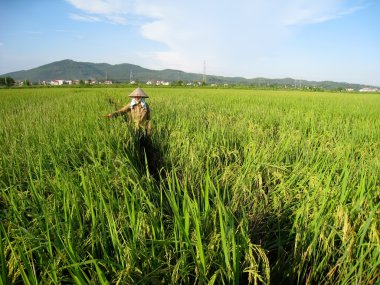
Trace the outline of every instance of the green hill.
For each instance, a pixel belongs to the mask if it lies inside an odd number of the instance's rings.
[[[137,82],[158,81],[166,81],[171,82],[175,81],[192,82],[201,82],[203,79],[203,74],[195,73],[188,73],[178,70],[169,69],[161,70],[151,70],[135,65],[126,63],[113,65],[105,63],[78,62],[67,59],[48,64],[32,69],[13,72],[1,75],[0,77],[9,76],[16,80],[28,80],[31,82],[39,82],[63,79],[64,80],[96,80],[103,81],[107,79],[116,82],[129,82],[131,79]],[[207,75],[207,84],[214,84],[252,85],[264,87],[292,87],[303,88],[308,87],[331,90],[332,89],[345,89],[350,88],[357,90],[366,87],[373,87],[368,85],[326,81],[317,82],[315,81],[297,80],[290,78],[279,79],[257,78],[248,79],[241,77],[228,77],[212,75]]]
[[[132,75],[132,80],[146,82],[144,81],[153,80],[178,81],[178,80],[189,81],[201,80],[202,76],[201,74],[186,73],[181,71],[168,69],[159,71],[147,69],[136,65],[124,63],[124,64],[111,65],[106,63],[100,63],[78,62],[66,59],[66,60],[58,61],[35,68],[29,70],[25,70],[13,72],[2,75],[11,77],[17,80],[28,80],[32,82],[48,81],[61,79],[70,80],[85,80],[89,79],[96,80],[111,80],[119,82],[129,82]]]

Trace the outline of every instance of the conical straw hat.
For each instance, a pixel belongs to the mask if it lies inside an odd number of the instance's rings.
[[[149,96],[147,96],[145,92],[139,87],[135,89],[129,96],[130,97],[138,97],[149,98]]]

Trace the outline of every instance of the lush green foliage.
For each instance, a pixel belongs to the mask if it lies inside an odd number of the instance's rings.
[[[374,284],[379,281],[380,207],[380,95],[367,95],[268,91],[193,89],[146,89],[153,112],[153,129],[151,149],[146,151],[147,157],[141,152],[133,131],[121,118],[106,120],[103,116],[124,101],[131,90],[106,88],[88,89],[84,88],[60,89],[14,89],[0,90],[0,220],[0,284],[12,283],[141,284],[178,283],[227,284],[251,282],[257,284]]]
[[[0,77],[0,86],[5,86],[9,87],[14,85],[15,81],[13,78],[9,77]]]

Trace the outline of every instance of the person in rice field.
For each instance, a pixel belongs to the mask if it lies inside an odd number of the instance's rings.
[[[146,103],[145,98],[149,98],[145,92],[141,88],[137,88],[128,96],[132,98],[131,102],[126,105],[120,109],[112,113],[107,114],[106,117],[109,118],[120,116],[128,115],[128,120],[132,122],[134,126],[136,131],[135,135],[136,142],[139,146],[141,158],[142,157],[146,156],[148,165],[149,172],[153,175],[154,178],[159,179],[160,175],[159,173],[162,168],[163,163],[162,154],[160,149],[154,147],[150,138],[151,132],[151,110],[148,104]],[[145,158],[144,161],[145,164]]]
[[[106,115],[107,118],[111,118],[116,117],[122,115],[129,115],[129,119],[133,121],[135,127],[139,134],[145,137],[151,133],[151,111],[149,105],[146,103],[145,98],[149,98],[145,92],[141,88],[137,88],[128,96],[132,98],[131,102],[126,105],[120,109],[112,113]]]

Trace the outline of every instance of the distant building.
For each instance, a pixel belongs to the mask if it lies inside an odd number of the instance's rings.
[[[159,81],[156,81],[155,85],[160,86],[158,85],[162,85],[167,86],[171,84],[169,82],[161,81],[163,80]]]
[[[97,83],[97,80],[91,79],[89,80],[85,80],[84,83],[87,84],[91,84],[92,85]]]
[[[379,89],[377,88],[373,88],[365,87],[367,88],[363,88],[358,91],[360,92],[379,92]]]
[[[49,82],[51,83],[48,83],[53,86],[57,86],[62,85],[64,84],[65,80],[61,79],[57,80],[53,80]]]

